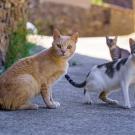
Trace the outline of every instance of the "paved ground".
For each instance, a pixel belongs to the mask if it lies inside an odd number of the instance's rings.
[[[98,99],[98,93],[92,93],[93,103],[92,105],[85,105],[83,99],[83,93],[82,89],[77,89],[73,87],[63,78],[62,80],[57,83],[54,87],[54,93],[55,99],[61,103],[61,107],[57,109],[52,110],[46,109],[40,109],[36,111],[18,111],[10,112],[0,111],[0,135],[59,135],[135,135],[135,123],[134,125],[135,118],[134,91],[130,91],[130,96],[133,108],[129,110],[127,109],[123,109],[117,106],[113,106],[107,105],[102,102]],[[71,63],[75,61],[78,64],[75,66],[71,66],[68,72],[75,80],[80,81],[84,79],[84,77],[93,65],[107,61],[103,58],[106,56],[106,59],[110,59],[104,49],[106,48],[104,43],[104,39],[100,38],[99,40],[93,38],[91,39],[80,39],[78,45],[77,53],[72,60]],[[112,94],[112,99],[118,99],[122,103],[123,99],[121,93],[120,92]],[[43,104],[41,97],[37,97],[37,98],[33,100],[34,103]],[[124,42],[124,47],[126,46],[127,38],[121,38],[120,43]],[[101,42],[102,50],[98,50],[98,44],[100,40]],[[87,51],[86,55],[81,55]],[[94,48],[96,50],[97,47],[97,51],[93,52]],[[102,59],[96,58],[100,56]],[[82,45],[82,51],[80,50]],[[95,42],[93,45],[93,41]],[[82,44],[84,41],[84,45]],[[103,53],[99,52],[103,51]],[[106,55],[102,55],[105,53]]]

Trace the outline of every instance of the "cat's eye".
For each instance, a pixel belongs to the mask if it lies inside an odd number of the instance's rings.
[[[61,45],[59,44],[56,45],[58,46],[56,47],[61,48]]]
[[[71,49],[72,47],[70,44],[67,48],[67,49]]]

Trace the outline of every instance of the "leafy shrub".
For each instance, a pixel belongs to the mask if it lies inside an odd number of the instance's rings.
[[[5,69],[7,69],[9,67],[15,62],[19,59],[30,55],[29,50],[34,47],[34,44],[33,44],[26,42],[26,37],[27,33],[25,29],[18,29],[18,30],[12,33],[10,37],[10,41],[6,57]]]
[[[101,5],[103,4],[103,0],[92,0],[92,2],[91,0],[92,4]]]

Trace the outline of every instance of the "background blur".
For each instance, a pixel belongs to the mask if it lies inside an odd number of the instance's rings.
[[[52,36],[53,30],[54,28],[58,28],[62,34],[67,35],[73,34],[71,33],[78,30],[80,37],[94,37],[96,38],[86,40],[82,41],[82,44],[90,45],[91,44],[98,47],[95,50],[99,49],[99,44],[103,44],[106,48],[105,38],[100,38],[102,39],[98,41],[96,37],[103,37],[107,35],[114,36],[119,35],[128,35],[135,32],[135,0],[0,0],[0,71],[4,69],[3,66],[7,69],[9,67],[16,61],[21,58],[31,55],[31,48],[36,47],[37,49],[37,45],[43,46],[45,49],[47,45],[51,46],[52,39],[50,40],[44,36]],[[122,40],[118,44],[122,45],[122,47],[129,49],[127,37],[126,36],[125,42],[121,44]],[[107,54],[100,55],[100,49],[97,56],[101,58],[106,58]],[[32,35],[27,42],[26,38],[28,34],[34,34]],[[29,32],[27,25],[29,21],[29,27],[34,33]],[[83,53],[82,52],[82,45],[79,52]],[[87,50],[82,54],[87,54]],[[94,54],[93,56],[95,57],[95,51],[92,51]],[[81,41],[77,42],[81,45]],[[103,46],[100,46],[103,50]],[[89,49],[94,50],[94,48]],[[134,37],[134,34],[131,35]]]
[[[66,34],[71,34],[72,30],[75,31],[79,31],[81,37],[82,36],[88,36],[86,37],[93,36],[115,35],[123,35],[132,33],[135,29],[134,28],[134,6],[134,0],[67,0],[69,1],[61,0],[30,0],[29,7],[29,15],[28,20],[36,25],[38,29],[40,34],[48,35],[52,35],[52,30],[56,27]]]

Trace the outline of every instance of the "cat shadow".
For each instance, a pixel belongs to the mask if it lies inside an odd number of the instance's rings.
[[[105,111],[106,110],[128,110],[130,109],[126,108],[119,104],[114,104],[100,103],[95,103],[88,105],[90,104],[84,104],[84,103],[81,105],[85,105],[83,106],[88,107],[93,110],[97,109],[101,110],[100,109]]]

